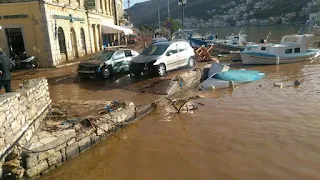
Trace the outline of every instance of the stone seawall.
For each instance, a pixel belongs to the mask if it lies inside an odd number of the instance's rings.
[[[137,111],[137,107],[131,102],[123,102],[123,106],[113,110],[112,112],[108,112],[97,117],[91,117],[81,118],[72,125],[67,124],[62,126],[59,125],[60,129],[49,131],[44,130],[43,125],[41,127],[34,135],[28,144],[26,144],[22,157],[23,165],[25,169],[25,176],[28,178],[36,178],[54,169],[59,166],[64,162],[74,157],[83,152],[106,137],[122,127],[130,124],[130,122],[142,116],[152,109],[151,105],[146,106]],[[85,101],[84,104],[89,104],[94,102]],[[110,105],[111,101],[106,103]]]
[[[38,128],[45,117],[48,111],[51,101],[49,95],[47,79],[42,78],[36,79],[25,82],[23,88],[14,92],[0,95],[0,150],[1,162],[3,162],[8,155],[12,149],[16,144],[24,145],[30,140],[33,134]]]

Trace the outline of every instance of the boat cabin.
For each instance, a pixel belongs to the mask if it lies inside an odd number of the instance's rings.
[[[259,44],[250,46],[246,48],[244,52],[248,52],[257,53],[267,54],[279,56],[287,56],[294,55],[298,53],[305,53],[307,50],[307,46],[308,42],[313,35],[308,34],[302,35],[295,34],[293,35],[287,35],[282,37],[281,42],[280,44],[273,44],[269,43],[265,44]]]

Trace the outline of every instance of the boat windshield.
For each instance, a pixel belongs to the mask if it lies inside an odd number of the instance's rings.
[[[141,54],[141,55],[145,55],[149,56],[154,55],[161,55],[166,51],[169,46],[170,45],[164,44],[154,44],[156,45],[152,45],[145,49]]]

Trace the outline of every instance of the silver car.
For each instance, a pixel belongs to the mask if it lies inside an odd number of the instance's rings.
[[[133,58],[139,55],[139,53],[133,50],[129,49],[107,49],[94,54],[89,60],[83,61],[79,64],[78,69],[77,71],[80,78],[99,77],[99,76],[107,80],[110,76],[123,73],[129,72],[129,64],[132,59]]]
[[[137,75],[142,75],[147,74],[154,73],[159,76],[165,76],[166,72],[188,66],[189,67],[194,67],[195,63],[195,56],[194,49],[185,41],[178,41],[176,42],[168,41],[166,42],[161,42],[153,44],[148,47],[138,56],[132,59],[130,63],[130,73],[132,76]]]

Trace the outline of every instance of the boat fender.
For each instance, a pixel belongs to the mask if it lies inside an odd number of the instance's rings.
[[[235,88],[235,85],[233,81],[229,81],[229,88],[235,89],[233,88]]]
[[[215,90],[216,89],[215,86],[209,86],[208,89],[211,90]]]

